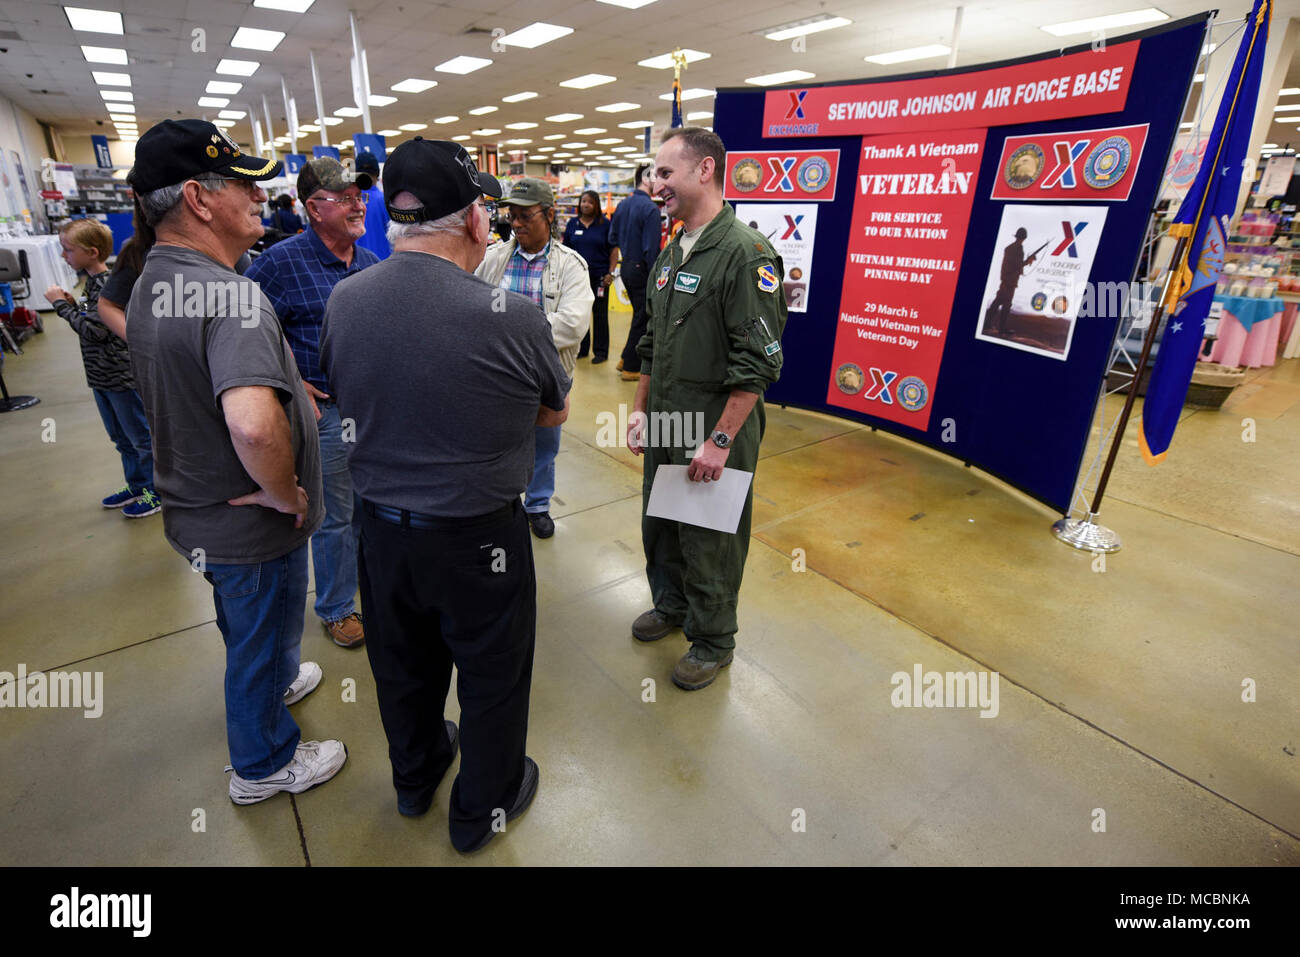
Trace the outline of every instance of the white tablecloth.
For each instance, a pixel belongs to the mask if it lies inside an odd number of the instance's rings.
[[[43,294],[50,285],[56,284],[71,291],[77,282],[77,276],[62,258],[61,246],[57,235],[0,239],[0,248],[26,251],[31,274],[29,300],[21,305],[37,310],[47,310],[51,308]]]

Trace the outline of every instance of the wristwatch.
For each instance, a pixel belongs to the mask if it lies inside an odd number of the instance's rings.
[[[725,449],[729,447],[732,441],[732,437],[720,430],[716,430],[711,433],[710,438],[718,448]]]

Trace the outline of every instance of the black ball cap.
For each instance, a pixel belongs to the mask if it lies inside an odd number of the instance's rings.
[[[399,144],[390,154],[383,170],[383,192],[389,215],[394,222],[415,223],[435,220],[463,209],[483,194],[497,199],[503,195],[502,186],[494,176],[479,172],[472,158],[459,144],[449,141],[427,140],[418,138]],[[393,208],[393,199],[401,192],[413,193],[423,205],[412,209]]]
[[[138,194],[174,185],[201,174],[210,172],[233,178],[255,181],[273,178],[281,172],[282,164],[278,161],[243,154],[235,143],[219,128],[209,122],[197,119],[165,120],[146,131],[136,143],[135,162],[126,180]]]

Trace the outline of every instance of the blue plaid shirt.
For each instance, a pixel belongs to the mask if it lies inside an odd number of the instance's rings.
[[[521,247],[517,246],[507,262],[500,284],[502,288],[530,297],[540,308],[542,304],[542,279],[552,242],[548,241],[542,251],[529,260],[523,256]]]
[[[254,259],[245,276],[257,282],[274,309],[290,346],[303,379],[333,397],[320,365],[320,336],[327,300],[335,285],[344,278],[380,261],[374,253],[359,245],[355,246],[351,266],[345,266],[325,245],[310,226],[305,231],[275,244],[265,253]]]

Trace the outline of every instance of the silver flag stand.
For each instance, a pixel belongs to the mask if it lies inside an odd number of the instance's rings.
[[[1052,529],[1054,535],[1061,541],[1078,549],[1093,552],[1111,553],[1120,550],[1122,542],[1119,535],[1107,527],[1095,523],[1096,513],[1090,512],[1085,520],[1071,517],[1062,518],[1053,524]]]

